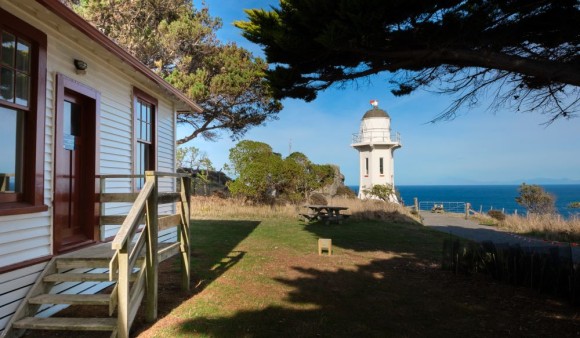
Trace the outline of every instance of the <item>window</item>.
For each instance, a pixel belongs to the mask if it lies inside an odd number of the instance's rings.
[[[135,152],[134,171],[135,175],[145,175],[145,171],[150,170],[155,170],[156,166],[156,112],[157,100],[144,92],[135,88],[133,89],[134,97],[135,135]],[[139,191],[143,186],[145,182],[144,176],[135,179],[134,188]]]
[[[367,158],[365,158],[365,175],[368,175],[369,171],[369,159]]]
[[[384,174],[383,159],[382,157],[380,158],[379,159],[379,169],[380,175],[383,175]]]
[[[44,122],[46,94],[46,35],[23,21],[5,11],[0,9],[0,65],[0,134],[0,203],[0,215],[15,214],[48,210],[43,204],[44,146]]]

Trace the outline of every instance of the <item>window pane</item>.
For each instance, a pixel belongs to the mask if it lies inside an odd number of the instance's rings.
[[[143,168],[142,163],[143,153],[143,144],[139,142],[137,143],[136,164],[136,170],[135,174],[138,175],[143,175]],[[143,184],[143,179],[141,178],[137,178],[136,181],[136,185],[137,189],[141,188]]]
[[[148,123],[145,125],[146,131],[146,140],[150,142],[151,140],[151,125],[152,124]]]
[[[22,138],[23,122],[23,113],[16,110],[0,107],[0,133],[0,162],[0,192],[21,192],[21,164],[23,140]]]
[[[29,43],[25,42],[26,41],[19,40],[17,44],[16,59],[16,69],[24,72],[28,73],[30,69],[30,57],[31,59],[30,51],[30,47]]]
[[[76,136],[80,136],[81,124],[81,107],[79,104],[67,101],[64,101],[64,109],[63,120],[64,124],[63,129],[63,133],[66,134]]]
[[[29,101],[30,85],[30,79],[28,75],[23,73],[17,72],[16,77],[16,89],[15,87],[16,95],[16,103],[23,106],[28,106]]]
[[[15,40],[15,36],[2,31],[2,37],[1,35],[2,40],[1,61],[2,64],[12,67],[14,66],[14,55],[16,43]]]
[[[64,101],[63,122],[63,134],[66,134],[70,135],[72,130],[71,125],[72,105],[72,103],[68,101]]]
[[[150,155],[150,145],[146,144],[142,144],[143,146],[143,164],[142,162],[143,169],[143,173],[144,175],[146,170],[151,170],[149,163],[150,163],[150,159],[149,161]]]
[[[5,101],[14,102],[14,71],[6,68],[0,67],[0,99]]]

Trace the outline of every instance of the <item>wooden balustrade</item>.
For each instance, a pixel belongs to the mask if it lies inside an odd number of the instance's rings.
[[[118,317],[117,336],[124,338],[129,336],[129,331],[138,309],[144,297],[146,298],[146,318],[153,322],[157,317],[158,279],[158,265],[159,261],[171,256],[174,250],[178,250],[181,258],[182,272],[182,286],[185,290],[189,290],[190,271],[190,236],[189,231],[190,209],[190,178],[185,174],[163,173],[151,171],[147,171],[145,177],[145,183],[141,190],[138,194],[128,193],[106,193],[106,179],[132,179],[139,176],[133,175],[100,175],[101,189],[100,199],[101,203],[101,224],[123,221],[112,243],[112,250],[116,250],[109,264],[110,280],[118,280],[112,295],[117,298],[111,303],[116,304]],[[178,242],[159,250],[158,233],[160,225],[164,228],[176,226]],[[103,203],[134,202],[127,216],[121,215],[108,216],[103,214],[104,209]],[[180,192],[158,192],[158,181],[159,177],[171,177],[179,179]],[[160,218],[158,214],[158,204],[180,202],[178,213],[173,215],[165,215]],[[109,312],[115,310],[112,304]],[[136,271],[136,277],[132,277]]]

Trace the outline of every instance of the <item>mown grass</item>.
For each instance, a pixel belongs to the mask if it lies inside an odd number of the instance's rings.
[[[494,284],[485,280],[452,275],[439,269],[439,262],[443,240],[447,235],[427,229],[417,224],[374,221],[350,221],[340,225],[304,224],[293,218],[269,218],[264,219],[200,220],[192,222],[193,271],[195,288],[194,295],[182,303],[152,327],[142,333],[140,337],[418,337],[428,336],[463,337],[486,337],[496,335],[566,336],[579,330],[574,310],[560,303],[539,298],[524,290]],[[321,237],[332,238],[334,247],[333,256],[318,256],[317,239]]]

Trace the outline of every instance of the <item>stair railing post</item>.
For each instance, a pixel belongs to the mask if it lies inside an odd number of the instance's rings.
[[[179,234],[181,255],[182,273],[182,289],[186,291],[190,291],[190,259],[191,255],[190,240],[190,212],[191,190],[191,177],[181,177],[181,224]]]
[[[118,270],[118,320],[117,322],[118,338],[129,338],[129,306],[130,308],[129,299],[129,277],[130,273],[129,268],[129,242],[127,241],[119,251],[118,249],[118,259],[119,263]]]
[[[146,313],[146,320],[151,322],[157,320],[158,311],[157,307],[158,303],[158,178],[154,171],[145,171],[146,182],[153,182],[153,188],[146,202],[146,229],[147,233],[146,244],[146,290],[147,294]]]

